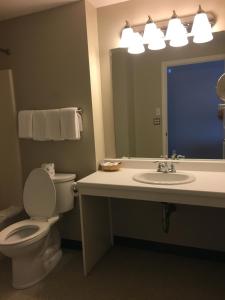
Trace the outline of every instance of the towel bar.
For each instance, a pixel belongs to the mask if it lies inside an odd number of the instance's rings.
[[[83,112],[84,111],[80,108],[78,108],[77,111],[78,113],[82,114]]]

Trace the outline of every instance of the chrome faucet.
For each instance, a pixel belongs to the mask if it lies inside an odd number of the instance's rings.
[[[163,162],[164,161],[160,162],[162,161],[155,161],[158,162],[157,171],[157,172],[168,173],[174,173],[176,172],[176,168],[175,167],[174,162],[170,162],[170,166],[169,166],[167,161]]]
[[[180,155],[175,152],[177,151],[173,151],[171,157],[172,160],[175,160],[178,159],[176,160],[183,159],[186,157],[184,155]]]

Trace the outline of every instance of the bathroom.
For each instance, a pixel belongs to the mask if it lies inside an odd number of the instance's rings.
[[[1,39],[0,48],[10,48],[11,55],[0,54],[0,70],[12,69],[15,102],[2,104],[1,117],[6,125],[1,131],[1,169],[0,210],[12,205],[22,205],[23,185],[29,173],[44,162],[54,162],[57,172],[77,174],[78,180],[97,170],[99,161],[107,157],[116,157],[113,108],[110,50],[118,47],[120,33],[126,19],[132,24],[145,23],[148,13],[156,20],[169,19],[174,8],[180,16],[196,13],[199,3],[195,1],[184,3],[176,1],[158,2],[142,0],[132,0],[101,7],[98,1],[75,1],[61,1],[59,7],[51,8],[51,2],[56,5],[56,1],[46,1],[41,9],[22,6],[23,2],[9,13],[1,11],[0,33]],[[225,226],[225,214],[223,209],[194,206],[177,205],[177,211],[172,215],[170,232],[166,235],[161,229],[161,208],[158,204],[114,199],[112,208],[114,236],[154,242],[170,245],[179,245],[201,249],[214,254],[221,254],[222,258],[218,261],[185,256],[172,256],[164,249],[163,254],[133,247],[123,247],[119,245],[110,254],[109,261],[103,259],[98,267],[86,279],[83,275],[80,245],[81,237],[79,205],[76,198],[75,207],[71,212],[66,213],[60,224],[60,232],[65,244],[65,255],[60,265],[44,281],[30,289],[18,291],[11,288],[10,262],[2,257],[0,261],[4,273],[0,270],[0,299],[70,299],[76,297],[82,299],[196,299],[224,299],[225,291],[222,278],[225,272],[224,258],[225,244],[222,231]],[[30,140],[17,139],[17,112],[21,110],[51,109],[71,106],[81,107],[84,131],[80,141],[50,142],[37,142]],[[225,6],[222,0],[201,2],[203,8],[214,13],[217,18],[214,28],[215,32],[225,31]],[[156,152],[150,153],[148,157],[160,157],[162,150],[156,148]],[[156,141],[158,137],[158,127],[153,134]],[[175,278],[171,279],[170,274],[171,270]],[[191,278],[196,273],[195,281]],[[150,288],[152,281],[155,288]],[[123,280],[127,275],[129,280]]]

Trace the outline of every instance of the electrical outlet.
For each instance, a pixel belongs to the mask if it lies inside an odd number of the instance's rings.
[[[161,123],[161,119],[159,117],[155,117],[154,119],[153,117],[153,125],[155,126],[159,126]]]

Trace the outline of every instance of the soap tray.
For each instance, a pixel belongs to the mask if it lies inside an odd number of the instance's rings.
[[[100,169],[103,171],[111,172],[112,171],[118,171],[120,168],[121,162],[111,162],[107,161],[109,162],[104,162],[100,163]]]

